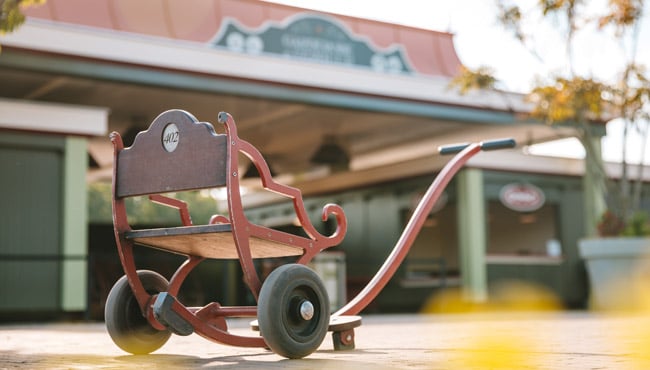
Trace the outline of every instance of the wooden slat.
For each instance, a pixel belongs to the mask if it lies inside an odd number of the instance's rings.
[[[192,255],[216,259],[239,259],[234,242],[230,226],[225,224],[169,228],[136,230],[125,233],[125,237],[132,240],[137,244],[176,253],[187,255]],[[251,253],[253,258],[264,258],[294,256],[303,255],[303,248],[292,246],[253,237],[250,240]]]
[[[212,224],[210,225],[206,225],[186,226],[165,228],[145,229],[134,230],[125,232],[126,239],[157,237],[173,236],[197,234],[231,232],[232,229],[230,224]]]

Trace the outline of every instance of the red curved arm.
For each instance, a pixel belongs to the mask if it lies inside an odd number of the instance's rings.
[[[327,245],[335,245],[341,242],[347,230],[347,222],[343,211],[341,207],[335,204],[328,204],[323,208],[322,215],[322,220],[327,221],[329,215],[333,215],[337,222],[337,229],[331,236],[325,236],[319,233],[311,223],[306,212],[300,189],[275,182],[272,178],[268,167],[261,154],[254,146],[247,142],[240,139],[239,144],[240,151],[247,156],[256,167],[260,174],[262,185],[265,189],[279,194],[291,198],[298,218],[302,226],[309,237],[316,241],[327,240]]]
[[[167,206],[174,208],[178,210],[180,215],[181,221],[184,226],[192,226],[192,222],[187,203],[181,200],[164,196],[160,194],[150,194],[149,198],[152,202]]]
[[[286,185],[275,182],[272,177],[268,166],[261,153],[252,145],[246,141],[239,138],[232,118],[228,114],[225,118],[220,116],[219,120],[225,127],[231,140],[235,140],[239,151],[248,157],[257,170],[260,175],[262,185],[265,189],[290,198],[292,199],[295,211],[299,221],[308,236],[318,244],[316,247],[321,250],[325,248],[339,244],[343,239],[347,230],[347,221],[343,210],[340,206],[333,204],[328,204],[324,206],[322,213],[322,220],[327,221],[329,215],[333,215],[337,223],[336,231],[331,236],[325,236],[318,232],[311,223],[306,212],[301,193],[299,189]]]

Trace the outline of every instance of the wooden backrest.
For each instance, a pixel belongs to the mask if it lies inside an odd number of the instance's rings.
[[[118,198],[141,195],[225,186],[228,156],[226,135],[217,134],[211,124],[197,121],[195,117],[183,110],[169,110],[159,115],[151,124],[148,130],[138,133],[131,147],[121,150],[117,155],[115,177],[116,194]]]

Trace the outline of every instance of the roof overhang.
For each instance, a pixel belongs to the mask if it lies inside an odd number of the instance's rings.
[[[0,42],[6,47],[62,55],[93,61],[113,62],[116,66],[125,65],[175,73],[190,73],[200,80],[202,76],[227,78],[234,86],[220,86],[232,90],[254,84],[256,89],[265,90],[258,85],[265,82],[275,98],[296,100],[290,92],[282,93],[288,87],[317,89],[319,93],[305,96],[301,94],[305,100],[316,99],[327,104],[328,100],[327,91],[343,97],[332,103],[350,107],[362,106],[364,110],[378,99],[382,109],[407,110],[411,114],[445,116],[444,110],[464,109],[467,113],[459,120],[502,120],[513,121],[512,112],[526,112],[531,109],[520,94],[497,91],[478,91],[463,95],[450,90],[448,78],[417,74],[387,74],[364,69],[306,62],[275,57],[240,54],[212,48],[203,43],[106,30],[30,18],[24,25],[15,32],[0,37]],[[346,94],[357,97],[349,100]],[[490,113],[483,118],[481,112]],[[160,76],[148,76],[154,79]]]
[[[98,136],[107,134],[108,122],[108,109],[104,108],[61,104],[22,101],[23,100],[0,99],[0,129],[6,129],[65,134],[88,136]]]
[[[209,43],[28,17],[27,22],[14,33],[0,36],[3,52],[0,56],[0,74],[10,81],[0,92],[15,99],[35,99],[93,106],[104,105],[110,108],[109,129],[124,132],[134,129],[145,129],[149,121],[163,110],[173,108],[188,109],[200,119],[211,121],[220,109],[234,114],[242,137],[254,144],[285,178],[280,182],[304,186],[305,194],[318,194],[421,175],[438,171],[446,159],[437,157],[436,148],[440,145],[461,141],[472,141],[510,136],[522,143],[532,143],[572,135],[571,129],[556,129],[521,118],[531,109],[521,94],[498,91],[477,91],[462,95],[449,88],[450,77],[418,73],[382,73],[368,69],[272,56],[243,54],[212,47]],[[348,171],[339,174],[325,171],[309,163],[310,156],[319,146],[324,135],[336,134],[352,155]],[[92,170],[91,181],[110,177],[113,150],[105,137],[90,141],[89,150],[99,167]]]

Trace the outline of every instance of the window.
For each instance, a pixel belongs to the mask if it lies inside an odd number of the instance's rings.
[[[488,240],[487,255],[498,255],[545,256],[550,255],[556,257],[560,254],[559,248],[557,224],[558,207],[554,204],[546,204],[534,212],[517,212],[506,207],[498,201],[489,201],[488,206]]]

